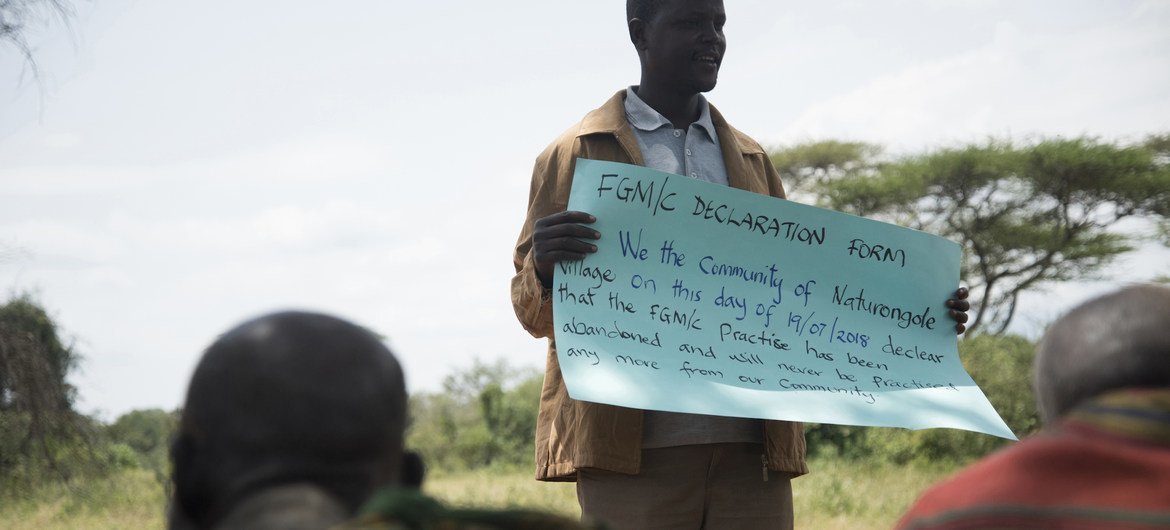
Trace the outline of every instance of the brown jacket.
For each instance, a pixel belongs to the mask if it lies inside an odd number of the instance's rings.
[[[643,165],[636,137],[625,117],[624,104],[625,93],[623,89],[563,134],[537,157],[532,178],[527,216],[515,249],[514,262],[517,272],[511,284],[514,309],[523,327],[536,337],[548,337],[547,362],[536,433],[536,479],[552,481],[574,481],[577,468],[591,467],[629,474],[639,473],[643,415],[641,410],[574,400],[568,396],[556,355],[552,307],[549,291],[543,288],[535,272],[535,262],[530,251],[534,222],[543,217],[566,209],[577,157]],[[781,181],[765,152],[754,140],[729,126],[718,111],[712,106],[711,117],[719,138],[730,186],[776,197],[786,197]],[[803,427],[800,423],[767,420],[764,424],[768,468],[796,475],[807,473]]]

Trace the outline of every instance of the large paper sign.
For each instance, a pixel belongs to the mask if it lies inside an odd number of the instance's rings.
[[[880,222],[624,164],[578,159],[568,208],[595,214],[599,250],[582,261],[558,263],[552,289],[558,360],[572,398],[642,409],[825,423],[913,428],[950,427],[1015,438],[959,362],[953,325],[944,304],[958,286],[959,245],[939,237]]]

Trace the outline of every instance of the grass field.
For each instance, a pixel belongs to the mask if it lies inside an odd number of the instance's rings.
[[[877,463],[854,464],[846,462],[818,459],[810,461],[812,473],[793,482],[796,528],[822,530],[847,529],[887,529],[923,489],[949,473],[953,469],[934,466],[899,466]],[[163,528],[165,499],[163,487],[152,472],[132,470],[104,479],[72,484],[46,486],[30,491],[7,491],[0,498],[0,528],[15,530],[134,529]],[[434,475],[428,478],[426,489],[428,493],[449,503],[464,506],[497,507],[519,506],[553,511],[574,517],[578,516],[574,485],[535,482],[529,469],[510,471],[477,471]]]
[[[954,467],[932,466],[900,466],[876,463],[856,464],[824,459],[810,461],[811,474],[793,481],[795,525],[797,529],[844,530],[889,529],[914,499],[928,486],[952,472]],[[575,517],[579,516],[574,485],[570,483],[542,483],[534,481],[529,470],[492,474],[485,471],[436,476],[428,479],[427,492],[451,504],[474,506],[514,506],[535,507]]]
[[[34,490],[6,491],[0,501],[0,528],[8,530],[51,530],[164,528],[165,490],[153,472],[137,469],[123,471],[107,478],[62,484],[47,485]]]

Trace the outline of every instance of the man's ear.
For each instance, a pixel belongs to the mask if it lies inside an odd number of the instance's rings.
[[[172,441],[170,454],[172,466],[172,481],[174,492],[172,515],[196,523],[201,523],[210,505],[211,500],[207,494],[206,478],[196,443],[191,435],[181,432]]]
[[[411,451],[406,451],[402,453],[401,474],[401,483],[405,486],[417,489],[421,489],[425,476],[426,468],[421,456],[415,452]]]
[[[633,18],[628,21],[628,29],[631,42],[632,42],[637,50],[645,50],[647,25],[644,20],[637,18]]]

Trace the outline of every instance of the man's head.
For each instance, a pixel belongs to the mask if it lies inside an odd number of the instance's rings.
[[[1127,288],[1086,302],[1055,322],[1048,330],[1039,344],[1034,365],[1034,386],[1042,418],[1046,423],[1058,419],[1081,402],[1109,391],[1128,388],[1170,388],[1170,289],[1151,285]]]
[[[395,480],[402,452],[402,437],[406,421],[406,394],[402,370],[391,352],[372,334],[361,327],[327,315],[285,311],[248,321],[225,333],[206,350],[192,377],[176,440],[172,447],[176,508],[196,526],[211,526],[244,498],[268,487],[307,482],[323,489],[353,512],[376,486]]]
[[[641,85],[650,85],[659,90],[669,90],[687,95],[710,91],[715,87],[719,70],[726,47],[723,28],[726,18],[722,0],[627,0],[627,21],[630,37],[639,55],[642,72]]]

